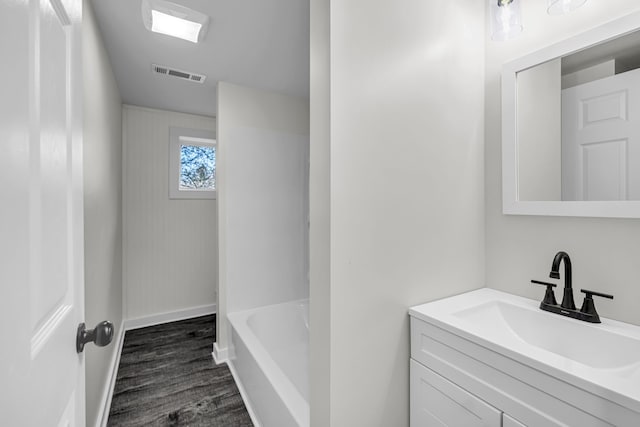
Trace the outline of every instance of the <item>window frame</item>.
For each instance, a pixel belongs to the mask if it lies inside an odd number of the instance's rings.
[[[169,127],[169,199],[217,199],[217,176],[215,185],[216,189],[180,189],[181,155],[181,146],[185,145],[207,147],[212,147],[216,148],[216,167],[217,165],[217,143],[214,132],[205,130],[177,127]]]

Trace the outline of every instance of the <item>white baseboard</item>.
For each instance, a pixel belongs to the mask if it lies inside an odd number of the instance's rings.
[[[228,349],[226,348],[224,349],[220,349],[217,342],[214,342],[212,355],[215,363],[218,365],[225,363],[228,361]]]
[[[114,344],[117,346],[116,350],[113,354],[109,367],[109,377],[105,385],[100,402],[100,406],[98,410],[98,415],[95,426],[98,427],[106,427],[109,415],[111,403],[117,375],[124,340],[125,330],[125,323],[123,319],[117,331],[116,339]]]
[[[140,317],[126,320],[125,325],[125,330],[131,330],[176,321],[212,314],[216,313],[216,304],[210,304],[186,309],[163,313]]]
[[[251,420],[255,427],[262,427],[262,424],[260,423],[258,418],[250,403],[250,401],[247,396],[245,389],[236,371],[232,361],[226,361],[227,364],[231,372],[232,376],[241,396]]]

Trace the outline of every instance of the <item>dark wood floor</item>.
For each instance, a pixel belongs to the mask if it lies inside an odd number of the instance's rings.
[[[183,426],[232,427],[253,426],[227,365],[215,365],[211,353],[215,330],[215,316],[212,315],[135,330],[126,332],[108,423],[109,426]]]

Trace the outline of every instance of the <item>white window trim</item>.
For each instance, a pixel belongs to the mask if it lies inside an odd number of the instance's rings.
[[[215,147],[216,143],[215,134],[210,131],[176,127],[170,127],[169,138],[169,199],[216,199],[217,194],[216,190],[184,190],[179,188],[180,171],[181,167],[180,160],[180,148],[186,141],[189,145]]]

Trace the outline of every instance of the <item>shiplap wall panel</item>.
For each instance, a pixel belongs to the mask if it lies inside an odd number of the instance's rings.
[[[130,319],[175,311],[216,303],[217,253],[216,200],[169,199],[168,192],[169,138],[169,127],[173,126],[205,130],[216,132],[215,118],[124,105],[123,109],[124,177],[124,297],[126,317]]]

